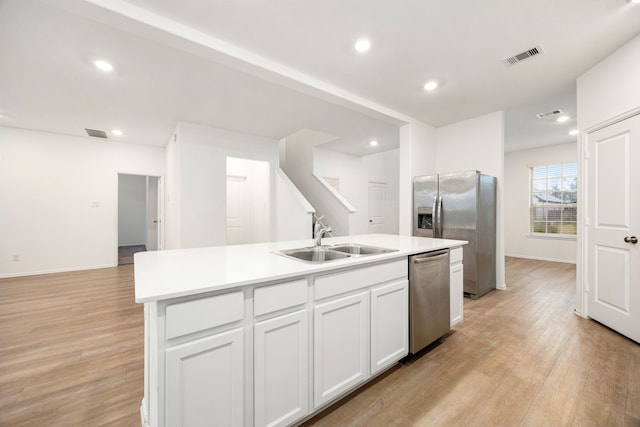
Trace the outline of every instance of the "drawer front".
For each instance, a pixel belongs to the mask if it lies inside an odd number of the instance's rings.
[[[171,339],[237,321],[242,320],[244,312],[244,301],[243,292],[235,292],[227,294],[220,295],[194,300],[171,304],[166,307],[166,338]]]
[[[353,270],[332,274],[319,276],[315,279],[314,294],[314,299],[320,299],[371,286],[375,284],[393,280],[407,278],[408,274],[408,266],[406,257],[399,260],[376,265],[369,265],[357,268]]]
[[[254,315],[258,316],[307,303],[307,280],[298,280],[291,282],[262,287],[255,289],[254,294]]]
[[[456,248],[451,250],[450,253],[450,264],[453,264],[457,262],[461,262],[463,259],[463,250],[460,246],[460,248]]]

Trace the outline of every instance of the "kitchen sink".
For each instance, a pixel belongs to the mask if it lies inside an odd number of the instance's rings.
[[[337,251],[354,255],[370,255],[379,254],[398,251],[395,249],[391,249],[372,246],[352,243],[347,244],[343,244],[332,246],[331,249]]]
[[[326,247],[308,247],[306,248],[301,248],[288,250],[276,251],[277,254],[303,261],[317,263],[348,258],[352,256],[346,253],[332,250]]]
[[[300,261],[314,263],[320,263],[362,256],[379,254],[398,251],[395,249],[390,249],[352,243],[340,244],[332,246],[321,246],[309,247],[275,251],[276,254],[295,259]]]

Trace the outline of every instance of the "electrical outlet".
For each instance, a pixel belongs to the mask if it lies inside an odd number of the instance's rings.
[[[20,254],[13,254],[11,258],[13,262],[19,262],[21,257],[20,258]]]

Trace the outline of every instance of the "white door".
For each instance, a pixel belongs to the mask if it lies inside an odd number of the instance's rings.
[[[166,408],[166,426],[179,426],[183,427],[208,425],[215,426],[243,426],[244,400],[244,369],[243,346],[244,334],[242,329],[236,329],[228,332],[222,333],[170,348],[166,352],[166,386],[165,390]]]
[[[255,426],[287,426],[308,414],[309,355],[308,338],[308,310],[303,310],[254,324],[254,333],[255,346],[254,366]]]
[[[227,245],[243,244],[248,242],[248,209],[249,203],[247,179],[245,176],[227,176],[227,194],[226,235],[226,241]]]
[[[369,223],[368,230],[370,234],[381,233],[385,233],[385,226],[386,218],[385,214],[387,201],[386,198],[387,192],[386,183],[369,182],[368,193],[368,201]]]
[[[313,337],[314,365],[314,403],[317,408],[359,383],[368,377],[369,342],[368,337],[368,319],[369,315],[368,304],[368,292],[361,293],[342,298],[318,305],[314,309],[314,333]]]
[[[587,183],[587,214],[585,220],[587,232],[587,253],[586,257],[588,300],[588,316],[640,343],[640,244],[635,243],[640,235],[640,150],[640,114],[588,135],[586,167]]]
[[[147,251],[155,251],[160,249],[160,201],[161,199],[160,194],[159,177],[147,176],[146,179],[147,188],[146,195],[147,199],[146,204],[146,216],[147,232],[146,247]]]

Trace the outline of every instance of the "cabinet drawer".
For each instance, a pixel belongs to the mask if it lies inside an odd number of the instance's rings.
[[[307,302],[307,280],[296,281],[257,288],[254,292],[254,315],[258,316],[303,304]]]
[[[399,260],[376,265],[370,265],[339,273],[320,276],[315,279],[314,285],[314,299],[320,299],[359,289],[368,287],[375,284],[398,279],[406,278],[408,274],[408,266],[406,257]]]
[[[170,339],[237,321],[242,320],[244,311],[244,301],[243,292],[234,292],[227,294],[219,295],[206,298],[172,304],[168,305],[166,309],[166,338]]]
[[[451,249],[450,254],[450,264],[455,264],[453,263],[461,262],[463,259],[463,250],[460,246],[459,248]]]

